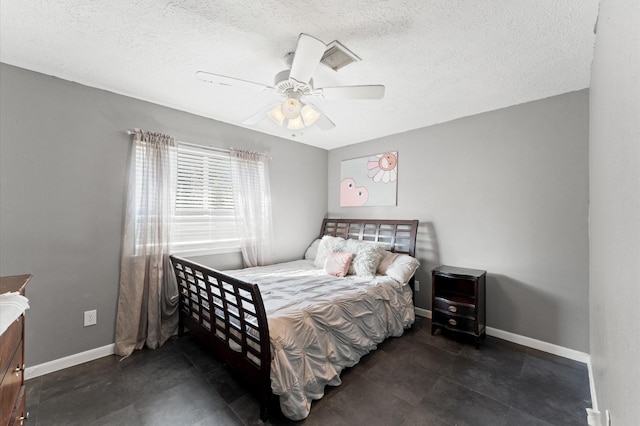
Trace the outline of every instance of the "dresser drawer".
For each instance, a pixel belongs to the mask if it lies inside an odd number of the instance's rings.
[[[25,394],[26,388],[23,384],[19,390],[18,401],[10,419],[9,426],[22,426],[27,424],[28,414],[26,410],[26,401]]]
[[[475,333],[476,327],[476,321],[472,319],[444,313],[437,311],[433,311],[433,323],[438,324],[444,327],[452,330],[470,333]]]
[[[454,314],[461,316],[465,316],[474,319],[476,312],[476,306],[473,304],[463,303],[454,301],[441,297],[435,297],[434,302],[434,309],[440,310],[447,313]]]
[[[23,369],[23,354],[22,341],[20,341],[18,348],[5,373],[0,384],[0,406],[1,420],[0,424],[5,425],[9,422],[10,415],[14,411],[14,407],[23,382],[24,367]]]
[[[24,316],[20,316],[17,320],[12,323],[8,328],[0,337],[0,380],[9,366],[12,359],[13,358],[19,343],[22,339]]]

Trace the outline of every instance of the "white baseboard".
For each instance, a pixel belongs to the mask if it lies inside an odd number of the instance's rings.
[[[590,355],[587,361],[588,372],[589,378],[591,398],[592,405],[592,409],[598,412],[599,412],[598,407],[597,397],[596,393],[595,384]]]
[[[587,360],[588,374],[590,387],[591,401],[592,407],[586,409],[587,413],[588,423],[589,425],[598,426],[602,426],[603,422],[603,413],[600,412],[598,408],[597,396],[596,391],[591,359],[590,355]],[[608,410],[607,410],[604,417],[606,425],[610,425],[610,421],[608,419]]]
[[[114,354],[115,344],[111,344],[79,353],[33,366],[25,369],[25,380],[37,377],[87,362],[106,356]]]
[[[427,318],[432,318],[432,312],[426,309],[415,307],[415,311],[416,315]]]
[[[511,342],[549,353],[584,363],[589,363],[589,354],[550,343],[498,329],[491,327],[487,327],[486,330],[487,335],[499,338]],[[432,317],[431,311],[421,308],[416,307],[415,311],[417,315],[428,318]]]
[[[491,336],[495,337],[515,343],[535,349],[584,363],[587,363],[589,359],[589,354],[575,350],[550,343],[509,332],[491,327],[487,327],[487,334]]]

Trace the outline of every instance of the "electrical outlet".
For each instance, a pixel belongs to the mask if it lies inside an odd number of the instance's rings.
[[[415,291],[420,291],[420,284],[418,280],[416,280],[415,279],[414,284]]]
[[[84,327],[95,325],[97,324],[97,310],[91,310],[89,311],[85,311],[84,314]]]

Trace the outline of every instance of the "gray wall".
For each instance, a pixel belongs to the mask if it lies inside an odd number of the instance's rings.
[[[421,223],[417,254],[422,264],[417,274],[421,289],[416,298],[416,306],[430,310],[430,270],[441,263],[487,270],[487,321],[489,326],[584,352],[588,350],[588,92],[584,90],[483,114],[329,151],[329,216],[378,217],[419,219]],[[384,152],[398,150],[398,203],[396,207],[339,207],[340,161]]]
[[[116,303],[118,288],[123,205],[130,137],[123,132],[135,127],[172,134],[179,140],[225,148],[233,146],[271,153],[271,180],[277,253],[278,260],[300,258],[310,241],[318,235],[321,220],[326,214],[327,184],[327,155],[326,151],[114,94],[5,65],[0,65],[0,275],[31,273],[35,275],[27,289],[31,307],[26,316],[26,364],[31,366],[113,343]],[[98,309],[98,325],[86,328],[82,326],[83,310]],[[239,255],[231,255],[220,258],[220,267],[240,267]]]
[[[637,0],[601,1],[591,79],[590,102],[590,333],[590,352],[599,411],[611,410],[612,425],[627,425],[638,424],[638,405],[640,393],[640,337],[640,311],[637,304],[640,298],[640,4]]]
[[[587,352],[588,348],[587,239],[587,91],[582,91],[470,117],[328,152],[178,111],[1,64],[0,73],[0,275],[31,272],[35,276],[27,291],[33,308],[27,312],[27,365],[34,365],[112,343],[117,292],[123,204],[130,139],[123,130],[135,127],[170,133],[180,140],[220,147],[238,146],[271,153],[272,189],[278,260],[299,258],[309,242],[317,235],[321,218],[329,211],[332,216],[410,218],[421,219],[418,256],[423,263],[416,277],[422,282],[416,304],[430,310],[430,269],[440,263],[488,269],[488,326]],[[398,206],[389,208],[340,208],[337,200],[341,160],[387,151],[399,150]],[[238,254],[201,259],[205,263],[225,268],[240,266]],[[82,311],[98,308],[98,326],[82,328]]]

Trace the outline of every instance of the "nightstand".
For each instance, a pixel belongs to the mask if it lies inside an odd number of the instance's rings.
[[[479,348],[479,338],[486,336],[486,300],[485,296],[486,288],[486,271],[442,265],[432,270],[432,322],[431,335],[438,328],[449,330],[458,333],[469,335],[475,338],[476,347]]]

